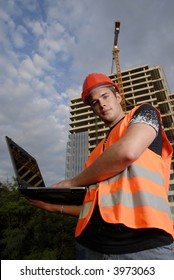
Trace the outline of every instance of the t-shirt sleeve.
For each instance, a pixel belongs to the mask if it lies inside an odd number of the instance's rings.
[[[151,126],[156,130],[157,133],[157,135],[160,128],[160,121],[158,113],[152,105],[148,104],[143,104],[137,109],[132,118],[130,121],[129,126],[133,124],[140,123],[142,123],[147,124]]]

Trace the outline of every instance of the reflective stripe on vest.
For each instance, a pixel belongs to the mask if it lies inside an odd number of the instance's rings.
[[[120,190],[112,194],[108,194],[102,195],[100,197],[100,203],[101,207],[106,207],[115,206],[121,203],[126,207],[129,208],[135,208],[145,206],[152,206],[157,210],[165,212],[167,215],[171,216],[169,208],[167,203],[165,199],[162,198],[145,191],[141,191],[134,193],[129,194],[124,192],[122,188]]]
[[[130,179],[136,177],[137,175],[145,178],[157,184],[164,186],[164,181],[160,173],[151,171],[146,168],[133,164],[127,169],[126,169],[122,172],[114,176],[107,180],[103,181],[103,183],[108,183],[115,182],[122,177],[128,175],[127,177],[130,177],[127,179]]]
[[[167,215],[171,216],[169,206],[166,198],[161,197],[154,194],[145,190],[141,190],[133,192],[125,192],[123,188],[122,188],[112,193],[108,193],[100,194],[100,203],[101,207],[107,207],[114,206],[122,202],[127,208],[134,208],[149,205],[160,211],[164,211]],[[163,193],[164,186],[163,185],[163,180],[160,174],[156,173],[152,175],[149,171],[142,167],[136,165],[132,165],[129,169],[129,172],[126,172],[127,169],[117,175],[110,178],[110,179],[106,180],[101,183],[102,184],[101,188],[110,183],[115,183],[122,177],[127,173],[129,173],[129,178],[132,178],[136,176],[136,172],[134,171],[139,171],[138,175],[147,178],[152,181],[161,186],[158,187],[158,191],[159,195]],[[88,214],[92,206],[92,202],[86,202],[83,206],[80,216],[80,218],[85,218]],[[97,189],[99,185],[93,185],[88,187],[91,190]]]

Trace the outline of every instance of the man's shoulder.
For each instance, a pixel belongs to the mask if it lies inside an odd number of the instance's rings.
[[[160,114],[160,112],[152,105],[148,103],[144,103],[139,106],[135,107],[135,109],[133,115],[133,116],[138,115],[149,115],[156,116],[156,118],[159,118]]]
[[[138,111],[142,111],[147,110],[157,111],[157,110],[154,106],[149,103],[143,103],[140,105],[135,107],[137,112],[138,109]]]

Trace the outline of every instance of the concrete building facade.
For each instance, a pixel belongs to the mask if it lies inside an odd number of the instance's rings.
[[[74,133],[69,135],[69,139],[67,143],[66,154],[66,161],[65,178],[71,178],[75,176],[81,172],[83,168],[85,162],[88,156],[88,131],[84,131],[82,132]]]

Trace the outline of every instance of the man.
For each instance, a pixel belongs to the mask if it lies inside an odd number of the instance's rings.
[[[40,201],[31,201],[32,204],[45,210],[80,216],[76,228],[77,254],[77,259],[170,259],[174,259],[173,246],[173,225],[168,204],[167,193],[169,186],[170,166],[172,154],[172,148],[161,126],[161,120],[160,113],[152,106],[148,104],[144,104],[133,109],[126,116],[121,107],[121,98],[118,87],[111,79],[100,73],[94,73],[87,76],[83,85],[82,100],[91,106],[95,114],[101,118],[110,129],[108,134],[93,151],[86,162],[84,170],[77,176],[69,180],[65,180],[52,186],[55,187],[64,186],[77,186],[88,185],[88,190],[82,206],[54,205]]]

